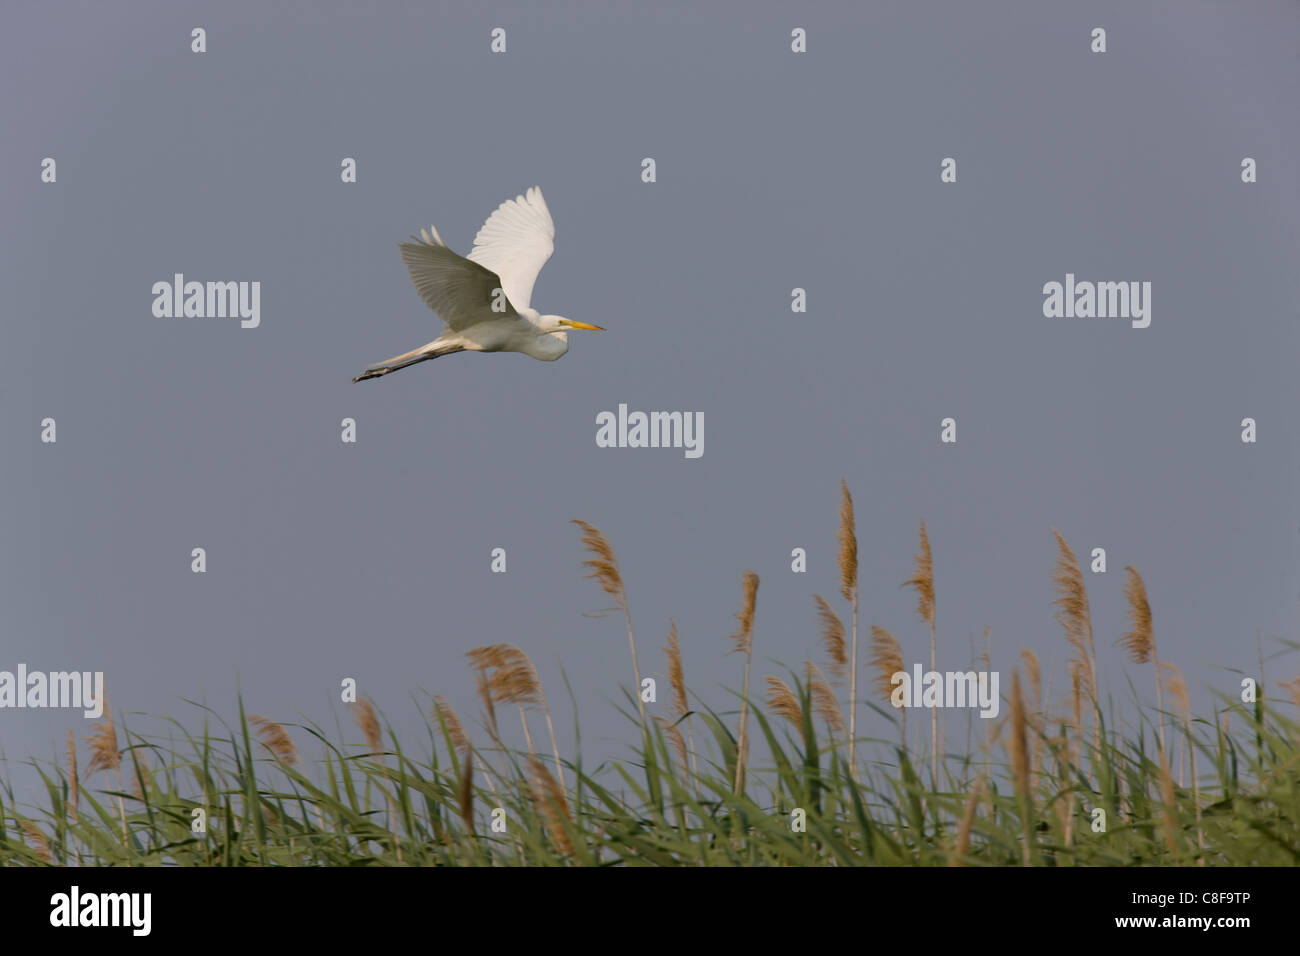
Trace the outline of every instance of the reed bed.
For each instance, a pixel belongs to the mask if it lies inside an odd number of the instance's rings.
[[[857,698],[858,548],[850,492],[841,485],[838,584],[850,624],[820,595],[809,618],[827,659],[764,678],[751,697],[751,667],[759,618],[757,574],[745,572],[731,649],[740,654],[738,697],[709,703],[690,691],[684,654],[724,653],[716,640],[683,640],[672,622],[664,650],[670,697],[647,708],[626,591],[613,546],[593,524],[578,522],[588,572],[624,617],[636,684],[628,696],[629,758],[592,768],[559,748],[540,675],[525,651],[511,644],[486,644],[467,653],[467,673],[484,705],[480,725],[472,729],[440,694],[422,708],[427,738],[420,753],[402,745],[378,706],[364,698],[348,707],[361,739],[239,709],[232,723],[203,706],[198,730],[164,718],[165,733],[143,734],[110,714],[59,759],[31,761],[45,786],[39,806],[17,803],[9,781],[0,779],[0,863],[8,865],[397,865],[494,866],[637,865],[887,865],[966,866],[1295,865],[1300,857],[1300,679],[1276,682],[1280,696],[1219,697],[1211,716],[1194,716],[1181,670],[1155,653],[1153,613],[1141,575],[1129,567],[1124,589],[1131,625],[1111,628],[1134,665],[1154,665],[1158,698],[1154,712],[1134,701],[1139,720],[1132,731],[1106,725],[1097,675],[1091,611],[1083,575],[1064,537],[1054,530],[1056,608],[1071,655],[1060,714],[1045,696],[1037,654],[1024,648],[1009,659],[1002,711],[973,755],[948,753],[932,710],[929,746],[908,743],[905,708],[891,707],[892,678],[912,656],[884,626],[871,626],[866,697]],[[931,670],[939,667],[932,546],[923,522],[910,580],[930,641]],[[861,706],[897,723],[893,738],[857,738]],[[513,705],[520,717],[525,748],[507,746],[497,716]],[[529,716],[545,722],[550,752],[535,750]]]

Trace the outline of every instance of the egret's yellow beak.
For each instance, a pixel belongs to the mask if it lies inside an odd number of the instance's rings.
[[[560,321],[564,326],[578,330],[591,330],[604,331],[605,329],[599,326],[584,323],[566,319]]]

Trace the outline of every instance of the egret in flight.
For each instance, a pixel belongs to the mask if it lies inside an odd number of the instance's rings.
[[[484,223],[467,258],[450,251],[433,226],[399,245],[401,256],[422,299],[445,323],[443,334],[428,344],[371,366],[352,381],[375,378],[420,362],[461,351],[516,351],[544,361],[554,361],[568,352],[567,330],[604,330],[600,327],[540,312],[530,306],[531,295],[538,273],[553,253],[554,225],[540,188],[532,187],[522,196],[503,202]]]

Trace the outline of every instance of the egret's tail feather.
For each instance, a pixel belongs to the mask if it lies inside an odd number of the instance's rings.
[[[452,354],[465,350],[464,346],[456,345],[438,344],[431,346],[427,346],[392,358],[372,366],[353,379],[354,382],[380,377],[390,372],[445,355]]]

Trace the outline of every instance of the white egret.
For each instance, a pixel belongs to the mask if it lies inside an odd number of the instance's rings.
[[[554,361],[568,352],[567,330],[604,330],[600,327],[540,312],[530,306],[531,295],[538,273],[553,253],[555,228],[539,187],[532,187],[522,196],[503,202],[482,225],[466,258],[449,250],[433,226],[399,245],[401,256],[422,299],[446,324],[442,335],[424,346],[373,365],[352,381],[374,378],[419,362],[462,351],[516,351],[544,361]]]

